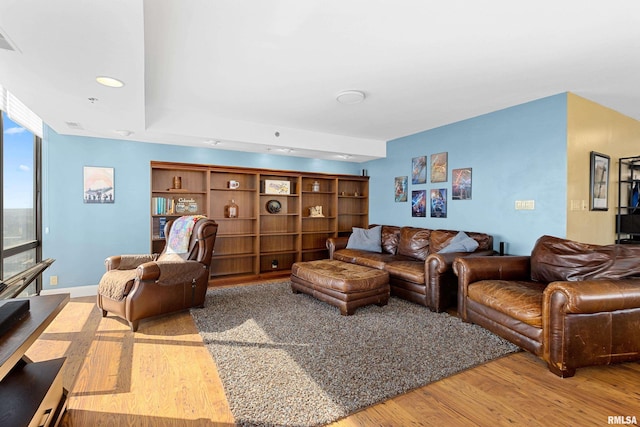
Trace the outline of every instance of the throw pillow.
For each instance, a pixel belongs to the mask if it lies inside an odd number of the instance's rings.
[[[477,241],[470,237],[464,232],[460,231],[456,236],[452,238],[448,245],[441,249],[438,253],[466,252],[472,252],[476,250],[479,245]]]
[[[355,249],[380,253],[382,252],[381,243],[381,232],[382,226],[377,226],[369,229],[365,229],[353,227],[351,236],[349,238],[346,248],[349,249]]]

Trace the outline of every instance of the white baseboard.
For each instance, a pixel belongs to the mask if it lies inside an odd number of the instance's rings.
[[[71,298],[83,297],[90,296],[97,296],[98,285],[88,285],[84,286],[65,288],[48,289],[44,289],[39,293],[42,295],[47,295],[65,293],[69,293]]]

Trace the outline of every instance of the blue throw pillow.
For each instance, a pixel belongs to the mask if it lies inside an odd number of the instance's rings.
[[[467,252],[472,252],[476,250],[479,245],[477,241],[470,237],[462,231],[452,238],[448,245],[440,250],[438,253]]]
[[[355,249],[380,253],[382,252],[381,241],[381,232],[382,226],[377,226],[369,229],[365,229],[353,227],[351,236],[349,238],[346,249]]]

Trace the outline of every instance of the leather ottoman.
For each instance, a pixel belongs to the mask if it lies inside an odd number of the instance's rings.
[[[339,308],[342,315],[352,315],[356,308],[371,304],[382,306],[387,305],[390,295],[389,274],[385,271],[335,260],[319,260],[294,263],[291,272],[291,286],[294,293],[302,292]]]

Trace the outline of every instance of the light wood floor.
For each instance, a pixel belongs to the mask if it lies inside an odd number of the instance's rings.
[[[114,317],[102,318],[93,298],[78,298],[71,301],[26,354],[35,361],[65,356],[64,386],[70,390],[67,412],[61,424],[68,427],[105,426],[230,426],[234,424],[215,365],[202,341],[188,312],[140,322],[138,333],[132,333],[123,321]],[[578,369],[575,377],[562,379],[550,373],[539,359],[523,352],[499,359],[371,407],[333,424],[334,427],[379,426],[605,426],[609,424],[608,416],[634,416],[640,422],[640,363]]]

